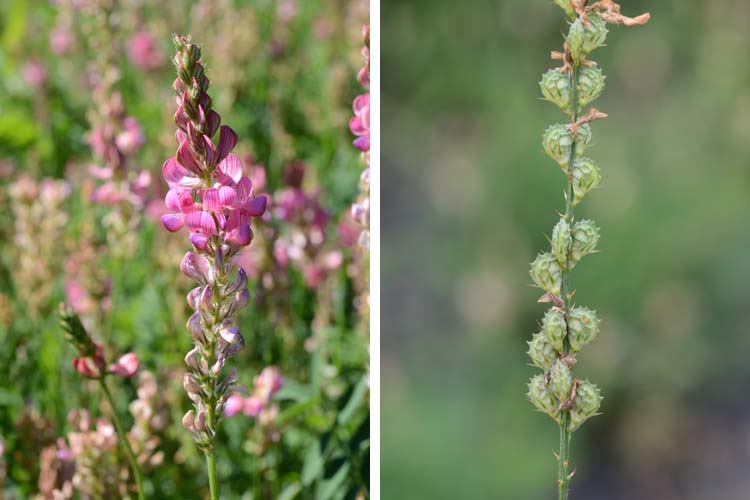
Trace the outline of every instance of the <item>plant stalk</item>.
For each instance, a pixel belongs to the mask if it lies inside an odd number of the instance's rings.
[[[143,492],[142,478],[140,469],[135,455],[127,439],[126,433],[118,416],[116,407],[112,396],[108,388],[104,376],[98,379],[105,395],[112,409],[112,414],[113,420],[121,446],[124,450],[128,458],[134,477],[137,489],[138,500],[145,500],[145,496]]]
[[[568,494],[570,451],[571,432],[569,426],[570,415],[568,409],[561,412],[559,427],[560,431],[560,442],[558,474],[558,500],[567,500]],[[565,197],[565,220],[571,229],[574,223],[573,200],[573,185],[572,172],[576,156],[577,142],[577,134],[574,133],[568,165],[567,182]],[[561,298],[563,302],[567,330],[568,326],[568,313],[571,305],[570,268],[570,247],[566,256],[566,265],[562,272]],[[571,76],[572,92],[572,102],[573,110],[571,123],[575,123],[578,118],[578,88],[579,65],[573,62],[573,71]],[[563,341],[563,353],[567,354],[569,350],[568,331]]]

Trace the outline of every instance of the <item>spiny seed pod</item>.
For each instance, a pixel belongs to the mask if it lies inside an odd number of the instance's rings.
[[[582,157],[575,160],[572,170],[572,178],[574,197],[572,202],[574,206],[578,205],[585,195],[590,191],[599,185],[601,178],[600,170],[596,163],[591,159],[587,157]]]
[[[546,291],[554,295],[560,295],[561,279],[561,268],[555,257],[549,252],[545,252],[539,254],[535,260],[531,264],[530,275],[535,284]]]
[[[559,352],[563,351],[564,340],[567,334],[565,320],[563,311],[559,308],[553,307],[546,312],[542,322],[542,332],[547,342],[552,345],[555,350]]]
[[[592,341],[598,335],[600,321],[595,311],[584,307],[575,307],[568,313],[568,331],[569,335],[568,339],[572,351],[577,352],[585,345]]]
[[[537,374],[529,381],[528,388],[527,397],[535,406],[540,411],[547,414],[557,421],[559,414],[559,407],[554,395],[546,385],[544,374]]]
[[[571,94],[572,96],[570,81],[568,75],[555,69],[550,69],[544,74],[540,83],[541,91],[546,100],[554,103],[566,113],[570,111],[571,105]]]
[[[585,66],[580,69],[578,80],[578,104],[581,109],[599,97],[605,88],[605,77],[600,69],[596,65]]]
[[[538,332],[532,336],[532,340],[528,342],[529,349],[528,349],[527,353],[536,366],[546,371],[550,369],[559,356],[557,352],[552,345],[546,339],[544,333]]]
[[[606,27],[606,22],[598,16],[592,15],[587,23],[582,22],[580,18],[576,19],[571,25],[567,39],[572,60],[578,64],[584,60],[585,56],[595,49],[603,45],[608,31]]]
[[[571,248],[571,233],[570,226],[564,218],[561,218],[555,226],[552,233],[551,244],[552,253],[556,258],[561,267],[565,267],[569,251]]]
[[[576,392],[576,396],[573,402],[573,406],[570,411],[570,432],[574,431],[586,420],[591,417],[596,415],[600,407],[601,402],[603,398],[598,387],[587,380],[583,380],[577,388]]]
[[[552,366],[550,373],[550,386],[553,393],[561,403],[567,400],[570,396],[573,384],[573,379],[570,368],[564,363],[559,360]]]
[[[599,230],[591,220],[582,220],[574,224],[572,232],[572,241],[570,258],[571,268],[584,256],[595,251],[597,243],[599,239]]]
[[[570,160],[570,155],[574,137],[572,132],[563,124],[556,124],[547,128],[543,136],[543,147],[545,152],[560,165],[563,171],[567,172],[567,167]],[[578,127],[576,134],[577,143],[576,146],[576,156],[580,157],[590,143],[592,136],[590,125],[586,123]]]
[[[571,0],[554,0],[554,3],[560,7],[565,12],[566,16],[571,17],[575,16],[575,11],[572,5]]]

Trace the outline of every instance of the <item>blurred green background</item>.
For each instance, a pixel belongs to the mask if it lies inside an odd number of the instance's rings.
[[[382,492],[386,499],[546,499],[555,496],[557,426],[525,401],[526,381],[537,370],[527,365],[526,344],[545,310],[527,274],[528,264],[543,247],[563,205],[563,175],[541,149],[541,134],[547,126],[565,119],[555,106],[541,100],[537,81],[551,64],[548,51],[560,48],[566,26],[562,11],[549,0],[508,1],[382,1],[382,242]],[[604,95],[594,104],[611,116],[593,124],[594,145],[588,152],[602,167],[603,183],[577,210],[578,217],[593,218],[601,227],[600,253],[587,259],[572,272],[577,302],[597,309],[603,319],[601,336],[580,355],[576,373],[603,387],[603,415],[590,420],[574,437],[572,499],[737,500],[750,499],[750,267],[748,263],[750,190],[750,8],[745,0],[701,1],[665,0],[622,2],[625,15],[653,14],[646,27],[611,27],[606,46],[592,54],[608,77]]]

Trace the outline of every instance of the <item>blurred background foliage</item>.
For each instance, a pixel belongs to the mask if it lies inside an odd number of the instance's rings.
[[[88,409],[94,417],[108,416],[93,385],[83,381],[71,368],[72,349],[67,345],[55,318],[58,303],[65,299],[72,259],[89,260],[107,292],[102,316],[88,321],[109,354],[131,350],[140,356],[141,370],[153,372],[158,388],[156,401],[166,425],[154,432],[162,459],[147,468],[146,491],[150,498],[195,498],[208,495],[203,461],[180,422],[189,404],[182,388],[183,358],[191,343],[186,329],[188,280],[179,273],[179,262],[188,245],[185,235],[168,235],[157,221],[165,186],[161,176],[161,163],[176,152],[170,33],[189,33],[202,45],[215,108],[240,137],[238,152],[255,174],[265,169],[266,186],[256,185],[270,196],[290,188],[283,173],[301,161],[305,175],[298,195],[325,216],[319,255],[340,255],[343,259],[312,281],[298,265],[273,266],[273,245],[286,237],[310,236],[308,226],[273,216],[255,227],[255,240],[245,261],[253,300],[239,320],[247,345],[233,361],[247,387],[265,366],[279,366],[286,384],[276,397],[280,413],[267,423],[239,414],[223,424],[218,461],[223,498],[361,498],[367,491],[369,464],[366,279],[360,251],[345,234],[349,206],[357,195],[362,164],[348,128],[353,98],[364,91],[355,79],[361,65],[361,26],[368,21],[368,2],[361,0],[186,0],[163,2],[136,0],[8,0],[0,3],[0,343],[0,498],[51,498],[41,485],[40,468],[60,479],[39,454],[73,429],[66,415],[74,408]],[[131,250],[113,247],[103,221],[114,208],[90,203],[92,181],[87,169],[95,162],[86,139],[92,108],[90,67],[106,56],[115,59],[125,108],[140,124],[144,141],[133,162],[152,177]],[[138,377],[118,383],[117,402],[129,425],[128,402],[137,396]],[[11,192],[20,183],[32,192],[23,208]],[[92,12],[108,11],[111,31],[103,32]],[[145,33],[152,45],[133,49],[136,37]],[[111,36],[112,45],[96,45]],[[77,491],[74,498],[90,498]]]
[[[541,100],[537,82],[551,63],[548,52],[560,49],[566,27],[562,11],[549,0],[507,1],[382,1],[382,242],[382,477],[384,498],[431,499],[545,499],[555,495],[557,428],[525,400],[525,384],[534,371],[527,365],[526,346],[545,308],[537,303],[538,291],[529,286],[528,264],[544,246],[562,206],[563,176],[541,149],[541,134],[548,125],[564,120],[557,107]],[[750,282],[748,214],[750,204],[750,5],[742,0],[700,1],[622,1],[625,15],[653,14],[645,28],[611,27],[606,46],[592,54],[607,76],[607,89],[596,105],[611,117],[593,124],[594,138],[590,154],[602,167],[603,183],[577,210],[578,217],[593,218],[602,229],[600,252],[575,269],[572,276],[578,302],[597,309],[603,318],[601,335],[580,358],[576,372],[603,387],[603,412],[574,435],[572,499],[745,500],[750,494],[750,399]]]

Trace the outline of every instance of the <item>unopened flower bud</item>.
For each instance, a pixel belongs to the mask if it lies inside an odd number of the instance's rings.
[[[575,17],[575,11],[572,5],[571,0],[554,0],[554,3],[560,7],[565,13],[569,17]]]
[[[556,124],[547,128],[543,136],[543,147],[546,153],[560,165],[563,171],[567,171],[567,167],[570,160],[571,150],[574,138],[572,133],[564,124]],[[578,127],[576,134],[576,156],[580,157],[590,143],[592,135],[590,126],[586,123]]]
[[[546,312],[542,322],[542,332],[547,343],[551,344],[557,352],[562,352],[565,338],[567,333],[565,320],[563,311],[557,307],[553,307]]]
[[[555,257],[549,252],[545,252],[539,254],[535,260],[531,264],[530,271],[530,275],[535,284],[551,294],[556,295],[560,295],[561,279],[561,268]]]
[[[528,342],[529,348],[527,352],[535,365],[545,371],[550,369],[559,356],[552,345],[547,341],[543,333],[540,332],[533,335],[532,340]]]
[[[569,225],[565,219],[561,218],[555,226],[552,233],[551,240],[551,248],[553,253],[561,267],[565,267],[571,245],[571,233]]]
[[[550,69],[544,74],[540,83],[541,92],[546,99],[554,103],[565,112],[569,111],[571,107],[571,87],[569,78],[566,74],[561,72],[556,69]]]
[[[195,418],[194,423],[194,427],[196,431],[203,432],[207,432],[207,412],[202,407],[198,412]]]
[[[578,77],[578,105],[582,108],[592,102],[600,96],[604,89],[605,85],[605,77],[600,69],[596,65],[590,66],[583,66],[580,70]]]
[[[194,348],[188,352],[184,359],[186,364],[190,368],[195,371],[200,371],[199,355],[198,348]]]
[[[573,206],[577,205],[589,191],[597,187],[601,180],[601,174],[599,168],[593,160],[587,157],[583,157],[575,160],[572,171],[572,176],[574,199],[572,200]]]
[[[584,307],[575,307],[568,313],[568,322],[569,342],[572,351],[577,352],[586,344],[592,341],[599,334],[599,325],[600,321],[595,311]]]
[[[595,251],[599,236],[599,230],[591,220],[582,220],[574,224],[572,235],[572,239],[571,254],[570,258],[572,267],[584,256]]]
[[[550,373],[550,386],[552,391],[561,403],[569,399],[573,383],[573,378],[569,367],[564,363],[559,360],[552,366]]]
[[[580,18],[577,18],[570,26],[567,37],[567,41],[571,57],[576,64],[580,64],[581,60],[584,58],[585,54],[583,50],[585,31],[583,24]]]
[[[188,373],[184,375],[183,384],[184,388],[188,393],[195,394],[199,394],[202,390],[200,385],[193,374]]]
[[[213,300],[213,293],[212,288],[210,284],[208,284],[202,289],[200,304],[203,309],[209,311],[213,311],[214,307]]]
[[[529,381],[528,388],[527,397],[538,410],[549,415],[554,419],[557,420],[559,413],[558,405],[554,395],[546,385],[544,374],[537,374]]]
[[[573,402],[573,406],[570,411],[570,428],[571,432],[575,430],[586,420],[591,417],[596,415],[600,407],[601,402],[603,398],[597,386],[585,380],[577,387],[576,396]]]
[[[191,408],[184,416],[182,420],[183,427],[191,432],[195,432],[194,422],[195,418],[194,416],[194,412]]]

